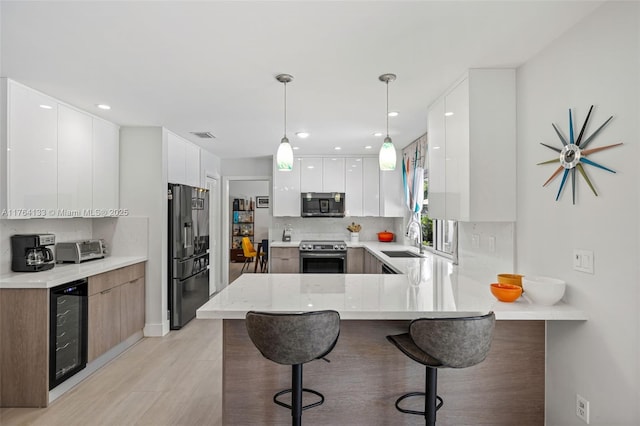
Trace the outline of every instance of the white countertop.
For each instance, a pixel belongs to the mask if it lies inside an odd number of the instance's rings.
[[[587,320],[586,314],[562,302],[552,306],[543,306],[529,303],[523,296],[513,303],[498,302],[491,294],[488,284],[458,273],[456,266],[446,259],[429,253],[420,258],[390,258],[379,251],[387,249],[396,250],[417,249],[393,243],[365,242],[348,246],[362,246],[404,274],[244,274],[197,310],[197,318],[222,319],[244,319],[246,312],[250,310],[287,312],[336,309],[344,320],[402,320],[428,316],[461,315],[494,311],[498,320]],[[271,247],[285,246],[274,242]],[[295,242],[284,243],[296,247]]]
[[[146,261],[146,256],[112,256],[102,259],[89,261],[78,264],[67,263],[63,264],[57,264],[51,269],[46,271],[34,272],[12,273],[6,275],[0,276],[0,288],[16,289],[23,288],[50,288],[58,285],[123,267]]]

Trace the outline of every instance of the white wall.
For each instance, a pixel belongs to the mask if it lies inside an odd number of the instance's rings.
[[[161,336],[169,332],[169,322],[167,318],[168,301],[167,278],[167,184],[167,130],[160,127],[122,127],[120,133],[120,207],[129,209],[131,216],[148,216],[148,260],[146,270],[146,321],[144,332],[145,336]]]
[[[640,425],[640,334],[639,212],[639,154],[640,42],[640,5],[636,2],[608,2],[518,70],[517,223],[517,270],[522,273],[554,276],[568,281],[566,300],[589,315],[587,322],[548,322],[548,353],[546,377],[546,416],[548,425],[584,425],[575,415],[576,392],[590,401],[590,425]],[[570,184],[558,202],[554,201],[560,182],[559,178],[545,188],[541,187],[557,166],[551,165],[537,166],[536,163],[554,158],[557,154],[542,146],[540,142],[561,146],[550,124],[555,123],[568,135],[568,108],[574,108],[576,136],[591,104],[595,104],[587,134],[591,133],[612,114],[616,118],[589,144],[590,149],[623,141],[623,146],[590,155],[590,159],[616,170],[616,175],[588,166],[584,166],[600,196],[594,197],[582,178],[577,179],[577,205],[572,205]],[[572,271],[572,252],[574,248],[594,250],[595,270],[593,275]]]
[[[272,170],[273,165],[271,156],[266,157],[257,157],[233,159],[225,159],[221,164],[221,174],[224,176],[272,176],[273,171]]]

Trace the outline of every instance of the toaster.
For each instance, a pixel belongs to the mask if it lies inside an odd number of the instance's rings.
[[[106,253],[106,248],[102,239],[92,239],[88,240],[67,242],[60,242],[55,245],[55,257],[57,263],[63,263],[68,262],[75,263],[79,263],[90,260],[104,258]]]

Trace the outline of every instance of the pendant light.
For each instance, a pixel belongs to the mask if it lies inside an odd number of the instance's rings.
[[[284,135],[278,148],[276,156],[276,162],[279,171],[291,171],[293,167],[293,151],[286,134],[286,85],[294,79],[290,74],[280,74],[275,77],[278,81],[284,84]]]
[[[396,74],[382,74],[378,79],[386,84],[386,127],[387,133],[379,152],[379,164],[380,170],[387,171],[391,171],[395,170],[396,164],[396,150],[389,135],[389,95],[388,84],[396,79]]]

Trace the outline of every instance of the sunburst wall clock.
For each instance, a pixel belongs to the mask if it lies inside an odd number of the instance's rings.
[[[580,174],[596,197],[598,195],[583,165],[589,165],[606,171],[612,173],[616,173],[615,171],[591,160],[587,158],[588,155],[618,146],[623,142],[596,148],[586,149],[596,136],[614,117],[610,117],[588,137],[583,138],[594,106],[591,105],[577,139],[574,139],[574,131],[572,110],[569,108],[569,140],[564,136],[556,125],[552,123],[554,129],[562,144],[562,148],[558,148],[544,143],[540,144],[560,154],[557,158],[539,163],[537,165],[560,163],[558,167],[547,181],[543,185],[543,187],[547,185],[563,172],[559,188],[556,197],[556,201],[558,201],[566,184],[569,174],[571,178],[572,196],[573,204],[575,204],[576,188],[576,169]]]

